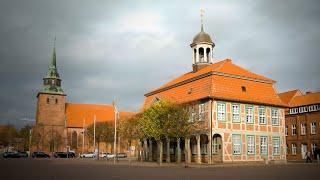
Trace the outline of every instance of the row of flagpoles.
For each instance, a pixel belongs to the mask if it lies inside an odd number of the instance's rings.
[[[117,144],[117,121],[119,113],[116,106],[115,101],[113,101],[114,115],[114,133],[114,163],[116,162],[116,158],[117,150],[116,146]],[[94,153],[96,153],[96,149],[95,144],[96,146],[96,140],[95,136],[96,132],[96,115],[94,114],[93,124],[94,128],[93,137],[94,137],[93,142],[94,149]],[[83,121],[83,136],[82,149],[82,153],[84,153],[84,149],[85,143],[84,145],[85,133],[85,126],[86,120],[84,116]]]

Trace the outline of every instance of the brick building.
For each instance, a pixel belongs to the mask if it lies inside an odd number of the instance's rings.
[[[286,132],[287,160],[296,160],[305,159],[306,152],[309,151],[313,154],[315,149],[319,148],[320,140],[320,92],[308,92],[304,94],[299,90],[287,91],[289,92],[280,93],[279,95],[283,102],[290,106],[285,110]]]
[[[170,100],[177,103],[186,103],[190,104],[191,113],[190,120],[197,124],[198,128],[194,129],[193,133],[189,138],[167,139],[163,150],[165,159],[169,162],[171,157],[178,160],[183,159],[187,155],[192,162],[204,163],[225,162],[240,162],[249,161],[253,162],[272,161],[286,161],[285,148],[285,128],[284,109],[285,105],[278,96],[274,87],[275,81],[260,75],[256,74],[236,65],[229,59],[218,61],[213,59],[213,49],[215,45],[210,37],[201,26],[201,31],[194,38],[191,44],[193,62],[192,67],[193,70],[178,77],[156,89],[145,94],[145,99],[143,108],[147,108],[151,104],[160,99]],[[148,143],[151,152],[155,152],[154,142],[150,139]],[[181,157],[176,157],[181,152]]]
[[[93,124],[94,118],[96,119],[96,122],[105,122],[109,121],[114,122],[115,118],[115,108],[111,105],[83,104],[71,103],[67,103],[66,99],[66,95],[61,86],[61,79],[56,66],[56,52],[54,47],[52,58],[50,62],[48,71],[46,75],[43,79],[43,84],[42,89],[38,92],[37,99],[38,97],[36,112],[36,123],[33,129],[32,140],[33,147],[31,151],[40,150],[48,152],[61,151],[65,151],[68,149],[75,150],[76,152],[89,151],[93,151],[93,143],[89,139],[86,132],[87,127]],[[105,143],[100,145],[100,150],[106,152],[106,151],[111,152],[111,145]],[[132,115],[132,112],[120,112],[119,117],[121,118]]]

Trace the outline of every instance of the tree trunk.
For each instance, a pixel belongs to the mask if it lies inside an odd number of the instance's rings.
[[[100,141],[98,141],[98,146],[97,159],[99,160],[100,147]]]
[[[177,138],[177,163],[181,163],[181,152],[180,143],[181,139],[179,138]]]
[[[143,151],[144,161],[147,161],[148,155],[148,147],[147,140],[145,137],[143,147]]]
[[[167,138],[166,143],[166,162],[169,163],[170,163],[170,138]]]
[[[149,139],[149,151],[148,149],[149,153],[149,161],[153,161],[153,143],[151,139]]]
[[[158,161],[159,165],[162,165],[163,153],[163,143],[160,139],[160,141],[157,141],[158,147],[159,156],[157,157],[159,157]]]

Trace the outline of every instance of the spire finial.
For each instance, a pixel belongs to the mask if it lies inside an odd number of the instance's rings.
[[[54,45],[53,50],[53,54],[52,61],[52,65],[55,69],[56,67],[56,52],[55,47],[56,39],[56,35],[54,38],[54,42],[53,47]]]
[[[203,19],[204,13],[204,9],[201,8],[200,10],[201,22],[201,31],[203,31]]]

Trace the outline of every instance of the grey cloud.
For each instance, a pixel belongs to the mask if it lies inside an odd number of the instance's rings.
[[[319,70],[320,64],[319,58],[320,37],[318,32],[320,15],[319,5],[317,1],[255,1],[185,1],[182,7],[180,1],[162,1],[157,3],[146,1],[51,1],[34,0],[23,1],[8,0],[0,2],[0,59],[1,63],[0,70],[1,91],[0,96],[0,122],[5,123],[9,121],[15,124],[20,124],[22,118],[35,119],[36,95],[42,84],[42,78],[46,73],[52,50],[52,42],[55,35],[57,36],[57,60],[59,71],[63,80],[63,87],[67,94],[68,102],[99,103],[112,103],[113,97],[117,99],[120,109],[131,111],[137,111],[143,103],[143,94],[155,88],[177,76],[191,69],[191,53],[189,45],[193,37],[200,29],[199,12],[200,7],[205,8],[205,29],[215,41],[214,58],[218,61],[229,57],[236,63],[252,71],[274,79],[278,81],[276,86],[279,92],[296,88],[304,90],[320,90]],[[132,22],[121,22],[128,25],[129,31],[124,31],[123,27],[116,26],[121,17],[138,12],[151,12],[159,16],[147,28],[159,28],[152,31],[130,31]],[[140,17],[142,21],[148,17]]]

